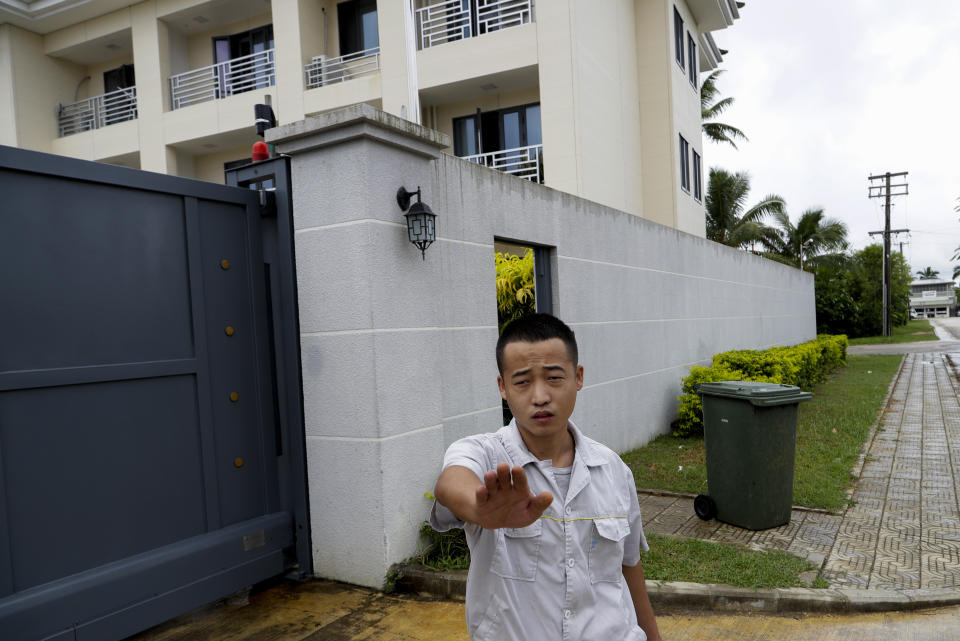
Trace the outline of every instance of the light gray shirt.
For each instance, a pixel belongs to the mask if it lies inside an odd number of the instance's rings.
[[[647,638],[637,623],[633,603],[620,566],[635,566],[647,546],[632,472],[612,450],[584,436],[571,421],[568,426],[575,440],[575,454],[568,487],[563,500],[549,461],[538,461],[525,447],[514,421],[498,431],[460,439],[449,447],[444,458],[443,468],[455,465],[469,468],[480,478],[500,462],[524,467],[532,494],[550,490],[556,498],[539,520],[526,528],[489,530],[459,520],[446,508],[435,502],[429,521],[439,532],[463,526],[471,552],[471,563],[467,583],[466,608],[467,627],[472,641],[537,641],[541,640],[598,641],[642,641]]]

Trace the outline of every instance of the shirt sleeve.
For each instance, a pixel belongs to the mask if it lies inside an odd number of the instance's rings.
[[[628,516],[630,532],[625,541],[623,565],[631,568],[641,561],[641,551],[646,552],[649,548],[643,529],[641,512],[632,472],[625,466],[627,475],[626,485],[630,498],[630,508]]]
[[[484,435],[463,438],[450,445],[444,456],[442,469],[454,466],[461,466],[471,470],[478,478],[482,479],[487,469],[487,457],[482,442]],[[439,532],[444,532],[454,528],[464,528],[464,522],[460,520],[447,508],[435,500],[430,515],[430,525]]]

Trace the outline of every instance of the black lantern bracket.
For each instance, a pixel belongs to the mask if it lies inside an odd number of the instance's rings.
[[[422,202],[420,186],[415,192],[410,192],[401,186],[398,190],[396,196],[397,202],[406,217],[409,241],[421,250],[422,258],[425,261],[425,251],[436,239],[435,215],[428,205]],[[418,201],[411,206],[410,201],[415,194]]]

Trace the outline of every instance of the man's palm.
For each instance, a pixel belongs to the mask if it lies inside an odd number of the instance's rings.
[[[552,502],[553,498],[551,492],[543,492],[535,496],[530,492],[524,470],[518,466],[511,469],[507,463],[499,463],[496,471],[488,471],[484,476],[484,485],[478,488],[476,493],[478,517],[478,524],[486,529],[509,528],[519,528],[529,526],[537,520]]]

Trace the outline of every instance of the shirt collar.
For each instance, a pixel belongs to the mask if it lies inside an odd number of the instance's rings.
[[[503,444],[515,465],[525,466],[529,463],[535,463],[539,460],[528,450],[522,439],[515,418],[510,423],[499,431],[503,436]],[[574,436],[575,446],[575,465],[578,461],[588,466],[604,465],[607,461],[595,451],[594,443],[590,439],[586,438],[572,420],[568,420],[568,428]]]

